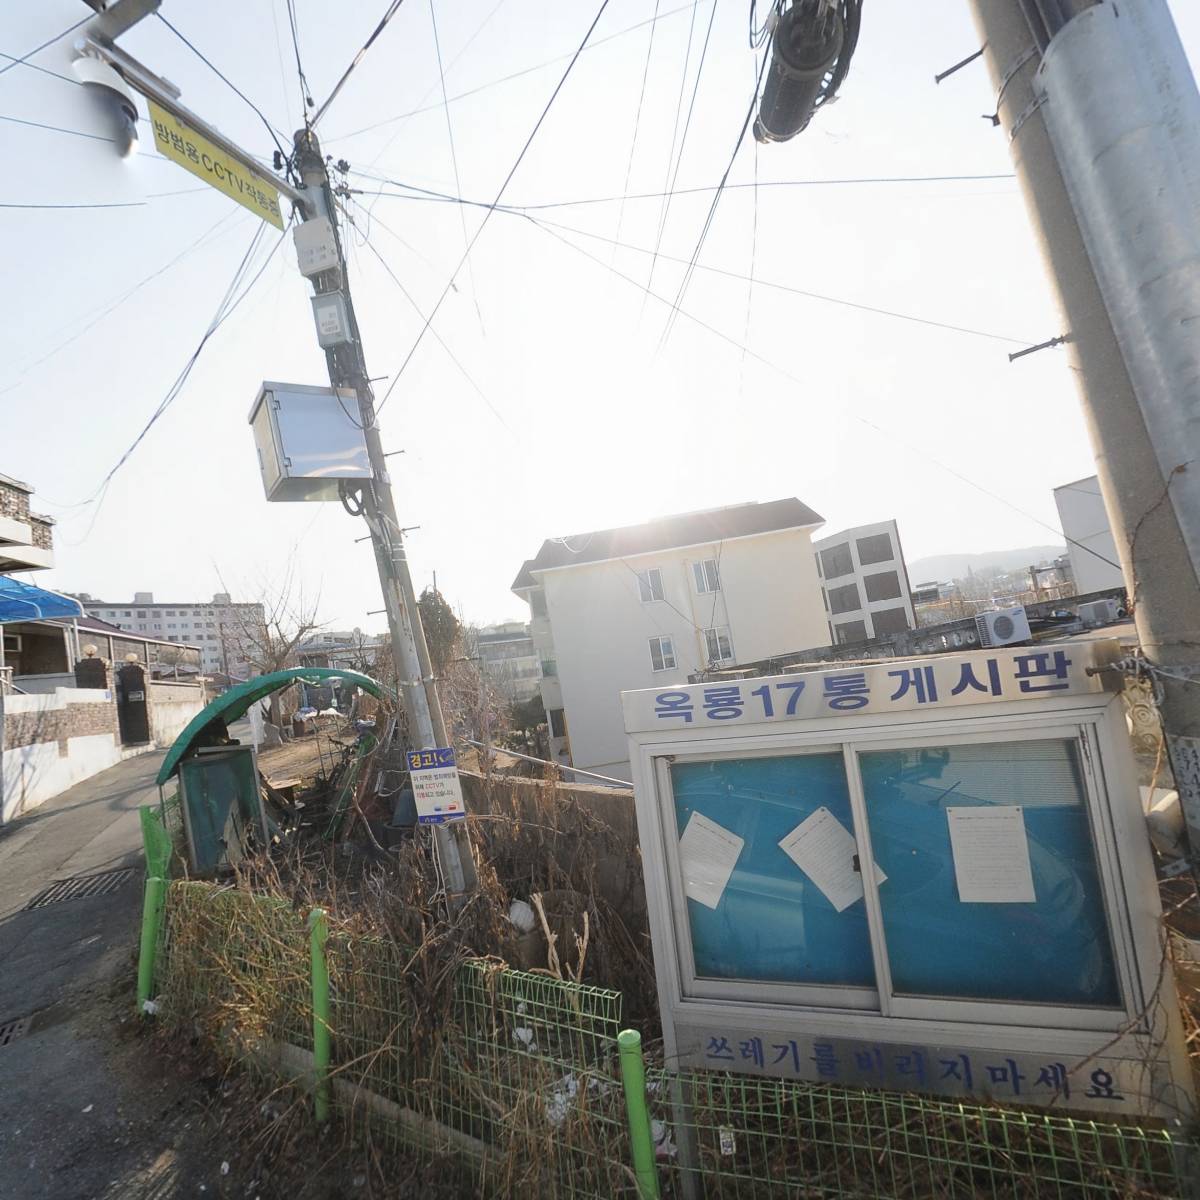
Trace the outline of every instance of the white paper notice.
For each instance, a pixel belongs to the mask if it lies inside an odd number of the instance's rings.
[[[865,896],[861,874],[855,868],[855,857],[859,851],[853,835],[826,807],[820,807],[779,842],[780,848],[787,854],[840,913]],[[875,872],[877,885],[885,882],[887,877],[876,865]]]
[[[965,903],[1031,903],[1036,901],[1022,806],[998,806],[994,807],[950,807],[946,809],[959,899]]]
[[[679,857],[686,895],[712,909],[718,906],[744,844],[744,839],[724,828],[698,812],[693,812],[679,842]]]

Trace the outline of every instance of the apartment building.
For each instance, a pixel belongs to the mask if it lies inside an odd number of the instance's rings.
[[[576,767],[628,780],[629,768],[620,699],[623,690],[681,685],[697,672],[759,660],[827,641],[827,626],[810,535],[824,519],[795,497],[670,516],[638,525],[548,539],[521,568],[512,590],[530,605],[530,634],[540,662],[541,688],[554,757]]]
[[[88,614],[124,629],[165,641],[198,646],[201,651],[201,667],[205,674],[223,673],[233,679],[245,679],[257,672],[253,664],[256,645],[262,645],[265,620],[264,605],[254,602],[233,602],[227,593],[216,593],[210,601],[157,602],[151,592],[135,592],[132,601],[116,602],[99,600],[83,592],[77,596]]]
[[[540,657],[534,643],[529,624],[519,622],[507,622],[482,627],[473,633],[474,651],[480,660],[481,669],[502,696],[511,701],[524,702],[539,694],[541,676]]]
[[[901,547],[897,523],[893,519],[852,528],[820,539],[813,543],[829,625],[829,644],[836,645],[865,641],[885,634],[903,632],[916,626],[910,582]]]

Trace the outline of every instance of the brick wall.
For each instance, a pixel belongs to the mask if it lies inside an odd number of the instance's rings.
[[[52,531],[53,523],[50,519],[31,514],[30,519],[32,538],[32,543],[35,547],[46,550],[51,550],[53,537]]]
[[[0,482],[0,516],[23,522],[29,521],[29,499],[27,493],[4,483]]]
[[[70,703],[60,708],[50,708],[40,711],[4,713],[4,748],[8,749],[40,743],[57,742],[64,753],[67,738],[103,734],[117,734],[118,728],[115,701],[98,701],[94,702]]]

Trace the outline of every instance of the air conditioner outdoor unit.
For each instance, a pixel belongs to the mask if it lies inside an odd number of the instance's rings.
[[[1080,604],[1077,609],[1077,614],[1081,622],[1087,627],[1095,627],[1113,622],[1118,619],[1120,606],[1117,600],[1110,598]]]
[[[1029,641],[1031,637],[1031,631],[1024,606],[1018,606],[1013,608],[990,611],[977,614],[975,618],[980,645],[984,647],[994,647]]]

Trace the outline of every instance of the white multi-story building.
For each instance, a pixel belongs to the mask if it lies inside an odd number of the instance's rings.
[[[534,644],[529,625],[521,622],[507,622],[481,627],[473,633],[474,649],[480,660],[481,668],[498,691],[509,701],[524,702],[538,695],[541,678],[540,658]]]
[[[902,552],[897,524],[890,520],[848,529],[816,541],[814,547],[829,624],[829,644],[838,645],[867,640],[889,633],[903,632],[916,626],[910,583]]]
[[[671,516],[638,525],[547,540],[514,580],[513,591],[531,605],[531,635],[541,661],[541,687],[554,757],[576,767],[628,779],[629,768],[620,698],[621,691],[684,684],[693,673],[767,658],[827,643],[827,629],[810,534],[824,519],[794,497]]]
[[[1054,496],[1067,546],[1076,591],[1079,595],[1124,586],[1124,579],[1114,538],[1096,475],[1063,485],[1054,489]]]
[[[77,596],[87,613],[125,629],[161,640],[198,646],[202,653],[202,670],[207,674],[221,673],[234,679],[244,679],[254,674],[255,647],[263,644],[265,614],[263,604],[254,602],[232,602],[229,593],[215,594],[210,602],[156,602],[151,592],[136,592],[132,601],[116,603],[96,599],[83,592]]]

